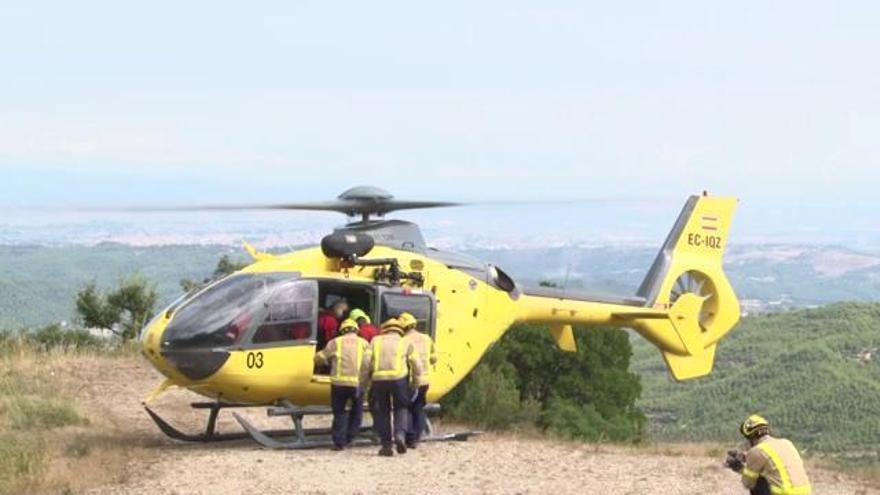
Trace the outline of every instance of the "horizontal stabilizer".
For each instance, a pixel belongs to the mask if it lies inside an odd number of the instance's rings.
[[[682,381],[697,378],[708,375],[712,371],[714,360],[716,345],[711,345],[703,350],[699,355],[693,355],[683,356],[668,352],[662,352],[665,361],[675,380]]]
[[[575,341],[572,326],[567,324],[555,325],[550,327],[551,334],[560,350],[568,352],[577,352],[577,345]]]

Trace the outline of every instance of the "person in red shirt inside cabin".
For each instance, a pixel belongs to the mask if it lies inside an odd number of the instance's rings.
[[[358,335],[369,343],[373,337],[379,334],[379,329],[373,325],[371,323],[370,317],[362,309],[356,308],[350,311],[349,318],[357,321],[359,328]]]
[[[345,316],[348,309],[348,302],[344,299],[338,299],[333,304],[319,312],[317,323],[317,331],[318,349],[323,349],[329,341],[337,336],[339,324]]]
[[[291,338],[294,340],[298,340],[309,339],[311,332],[311,323],[306,321],[292,323],[291,332]]]

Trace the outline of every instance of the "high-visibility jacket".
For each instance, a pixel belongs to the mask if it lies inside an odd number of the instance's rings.
[[[396,329],[385,330],[379,335],[373,338],[370,344],[370,352],[366,355],[361,368],[361,374],[362,382],[398,380],[404,378],[409,378],[412,383],[417,383],[422,371],[411,344],[403,337],[402,330]]]
[[[431,372],[433,365],[437,363],[436,347],[434,342],[429,335],[422,333],[414,329],[407,332],[404,338],[411,346],[421,369],[421,373],[417,385],[422,386],[429,385]]]
[[[787,439],[776,438],[766,435],[746,453],[746,464],[742,472],[742,483],[748,489],[753,489],[759,477],[764,477],[770,486],[771,492],[775,495],[808,495],[812,493],[810,482],[805,470],[801,457],[794,445]]]
[[[360,386],[360,370],[363,363],[367,358],[370,351],[368,343],[355,333],[347,333],[331,340],[324,349],[315,354],[316,363],[330,366],[330,379],[332,385],[356,387]]]

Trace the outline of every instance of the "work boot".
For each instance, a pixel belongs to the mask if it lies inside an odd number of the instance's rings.
[[[380,456],[391,457],[395,454],[390,446],[383,446],[378,453]]]
[[[344,446],[340,445],[333,445],[331,448],[332,451],[342,451],[346,448]]]
[[[396,450],[398,454],[405,454],[407,451],[407,446],[404,440],[399,438],[395,440]]]
[[[406,440],[406,447],[409,449],[416,449],[418,444],[417,443],[416,441],[412,441],[408,440],[407,442]]]

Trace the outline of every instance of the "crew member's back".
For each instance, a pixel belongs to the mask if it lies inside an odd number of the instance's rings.
[[[813,492],[801,456],[791,441],[771,436],[769,421],[758,415],[752,415],[744,421],[740,427],[740,433],[749,440],[750,448],[744,455],[739,454],[740,461],[731,466],[741,474],[742,485],[753,495],[808,495]]]
[[[811,493],[810,483],[801,456],[791,441],[766,435],[759,440],[746,454],[746,464],[743,470],[743,477],[745,488],[751,488],[759,476],[765,477],[770,486],[771,493],[787,495],[805,495]]]

